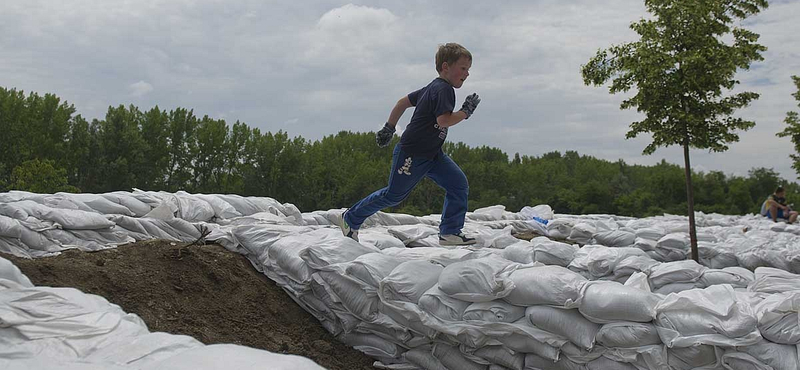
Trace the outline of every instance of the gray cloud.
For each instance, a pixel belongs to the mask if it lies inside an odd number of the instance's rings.
[[[197,114],[242,121],[266,131],[282,130],[314,140],[341,130],[370,131],[380,128],[395,101],[435,77],[433,57],[438,44],[451,41],[462,43],[472,51],[474,60],[470,78],[457,93],[458,99],[477,91],[483,100],[474,117],[451,130],[448,139],[474,145],[496,146],[507,152],[537,156],[550,151],[572,150],[613,161],[621,158],[630,163],[653,164],[664,158],[671,163],[683,164],[681,148],[661,148],[652,156],[640,156],[649,138],[623,139],[630,123],[640,118],[637,112],[618,110],[624,96],[607,94],[607,88],[585,87],[579,69],[598,49],[636,39],[628,24],[646,16],[642,0],[535,2],[387,1],[239,1],[235,2],[146,0],[134,2],[90,0],[63,2],[40,0],[10,0],[0,14],[0,81],[6,87],[58,95],[76,106],[88,118],[103,118],[108,105],[135,104],[145,110],[157,104],[163,109],[192,107]],[[754,129],[741,133],[741,140],[723,154],[692,150],[692,162],[696,170],[717,170],[745,176],[752,167],[772,167],[789,180],[797,179],[787,157],[793,150],[790,140],[774,137],[782,128],[786,111],[798,109],[790,76],[800,74],[800,24],[795,19],[800,7],[797,1],[773,1],[769,9],[742,24],[761,35],[760,42],[769,48],[763,60],[737,76],[743,83],[736,89],[757,92],[762,98],[737,114],[758,123]],[[408,111],[400,125],[404,125],[412,113]]]

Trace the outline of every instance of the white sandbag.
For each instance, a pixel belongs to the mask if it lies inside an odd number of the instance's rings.
[[[489,361],[490,363],[499,365],[512,370],[522,370],[524,367],[524,363],[525,355],[521,353],[517,353],[502,346],[485,346],[475,350],[474,355]]]
[[[437,284],[432,287],[421,296],[419,300],[419,305],[422,310],[442,320],[449,321],[461,321],[465,310],[471,303],[458,299],[447,294],[440,289],[440,285]]]
[[[592,276],[599,278],[612,274],[618,263],[626,258],[635,256],[649,258],[642,250],[636,248],[624,247],[616,247],[614,248],[597,248],[591,251],[587,257],[587,269]]]
[[[308,237],[316,238],[316,241],[307,248],[300,252],[300,256],[312,269],[319,269],[329,265],[352,261],[359,256],[369,253],[379,252],[378,248],[369,247],[349,238],[343,237],[338,230],[328,229],[322,229],[308,233]]]
[[[579,347],[584,349],[591,350],[594,345],[596,335],[601,326],[584,318],[577,309],[564,309],[547,306],[529,306],[525,311],[525,315],[531,324],[541,329],[548,331],[566,338]]]
[[[359,242],[368,246],[374,247],[380,250],[391,248],[406,248],[405,244],[401,241],[388,233],[386,230],[379,227],[375,227],[373,228],[361,229],[359,233]]]
[[[688,234],[681,232],[674,233],[674,232],[666,235],[658,240],[656,249],[661,249],[667,251],[676,251],[681,253],[685,253],[690,247],[690,242]]]
[[[117,230],[105,230],[101,229],[95,230],[64,230],[55,229],[43,231],[41,234],[45,235],[48,239],[56,242],[65,248],[77,248],[84,251],[96,251],[113,248],[122,245],[135,242],[135,239],[129,236],[125,232]]]
[[[402,354],[404,360],[426,370],[449,370],[437,358],[433,356],[432,348],[425,346],[427,347],[414,348]]]
[[[231,228],[232,237],[241,248],[238,252],[246,255],[250,255],[258,261],[260,265],[268,264],[269,262],[267,251],[275,242],[289,235],[305,233],[311,228],[285,225],[264,227],[263,225],[242,225]]]
[[[510,304],[502,300],[496,300],[489,302],[478,302],[470,304],[465,310],[463,314],[463,320],[471,320],[493,322],[502,322],[509,323],[514,322],[524,317],[526,308]]]
[[[339,273],[334,271],[320,271],[316,273],[324,282],[326,288],[336,296],[336,300],[340,302],[348,311],[358,318],[369,322],[373,321],[378,313],[379,301],[376,292],[365,292],[358,283]]]
[[[158,370],[185,370],[208,369],[218,369],[227,368],[231,369],[254,370],[263,368],[264,364],[269,364],[270,369],[279,370],[324,370],[324,368],[307,358],[295,355],[278,354],[243,346],[228,344],[214,344],[185,351],[148,366],[149,369]]]
[[[800,344],[800,291],[790,291],[792,292],[777,293],[769,296],[755,306],[755,312],[758,322],[758,328],[764,338],[772,342],[782,344],[796,345]]]
[[[657,226],[651,226],[649,227],[645,227],[636,229],[636,237],[644,239],[653,241],[657,241],[666,235],[666,231],[662,228]]]
[[[76,200],[86,205],[96,212],[103,214],[117,214],[130,216],[134,216],[135,213],[127,207],[118,203],[116,203],[98,194],[91,194],[79,193],[75,194],[69,193],[55,193],[54,196],[61,196]]]
[[[655,316],[655,307],[661,299],[657,295],[614,282],[597,281],[587,283],[582,292],[582,300],[579,310],[590,321],[601,324],[619,321],[650,322]]]
[[[707,268],[699,264],[693,260],[685,260],[683,261],[666,262],[653,267],[649,275],[650,284],[654,290],[671,283],[693,283],[700,279],[704,272]]]
[[[110,193],[104,193],[99,195],[113,202],[121,205],[129,209],[135,217],[142,217],[151,210],[150,205],[139,200],[127,192],[114,192]]]
[[[560,266],[542,266],[538,267],[521,268],[513,272],[510,277],[516,286],[508,296],[504,298],[509,303],[522,306],[540,305],[549,305],[570,308],[574,308],[580,305],[581,290],[588,280],[578,274]]]
[[[565,358],[575,363],[582,364],[586,364],[599,358],[606,352],[606,348],[599,346],[595,346],[592,350],[588,350],[580,348],[571,342],[568,342],[560,348],[561,352],[561,359]]]
[[[108,220],[102,215],[97,213],[78,210],[66,209],[56,209],[47,207],[30,200],[11,203],[0,203],[0,213],[13,218],[24,220],[29,215],[37,218],[54,222],[60,225],[65,229],[105,229],[113,227],[114,223]],[[24,214],[24,218],[17,218]]]
[[[4,258],[0,257],[0,279],[4,279],[12,281],[17,283],[24,287],[33,287],[33,285],[29,279],[20,270],[20,269],[8,260]]]
[[[729,245],[724,245],[717,243],[698,242],[698,252],[700,263],[708,267],[719,269],[729,267],[738,266],[738,260],[735,248]]]
[[[647,275],[641,272],[637,272],[630,275],[623,284],[625,286],[630,287],[646,292],[652,292],[647,276]]]
[[[553,362],[557,361],[560,356],[560,352],[559,348],[563,347],[568,341],[567,339],[545,331],[532,326],[525,317],[512,324],[518,329],[523,332],[512,331],[501,336],[494,338],[509,349],[519,353],[534,354]]]
[[[563,240],[568,238],[572,230],[573,224],[570,220],[565,219],[554,219],[549,221],[547,227],[548,232],[548,236],[554,239]]]
[[[745,353],[728,350],[721,358],[721,363],[724,369],[729,370],[772,370],[774,369],[751,356]]]
[[[316,243],[319,239],[309,235],[310,233],[296,235],[287,235],[274,241],[269,247],[265,249],[259,259],[265,265],[273,268],[275,273],[283,275],[297,283],[302,284],[308,284],[314,271],[301,256],[301,253]]]
[[[781,293],[796,290],[800,290],[800,275],[770,267],[758,267],[755,271],[755,280],[748,288],[748,290],[753,292],[774,293]]]
[[[757,328],[757,322],[754,311],[748,303],[738,300],[736,294],[730,285],[715,285],[704,289],[698,289],[686,291],[669,295],[656,306],[656,325],[663,342],[669,347],[687,347],[698,344],[730,346],[739,346],[755,344],[761,337]]]
[[[510,261],[525,264],[535,262],[535,249],[531,242],[523,240],[520,240],[515,243],[505,247],[500,253],[500,256]]]
[[[633,247],[640,249],[644,251],[653,251],[656,249],[657,245],[657,240],[653,240],[641,238],[636,238]]]
[[[403,260],[399,258],[381,253],[368,253],[359,256],[348,264],[345,269],[345,273],[349,276],[354,278],[371,287],[377,288],[381,280],[390,274]]]
[[[23,227],[18,220],[4,215],[0,215],[0,236],[4,237],[20,239],[21,237]]]
[[[394,343],[375,335],[358,333],[342,333],[337,339],[359,351],[380,360],[398,358],[405,350]]]
[[[750,355],[766,365],[770,366],[775,370],[793,370],[800,369],[800,360],[798,360],[798,347],[795,345],[788,345],[772,343],[763,339],[753,345],[738,347],[739,351]]]
[[[461,353],[457,347],[440,343],[433,344],[433,354],[447,369],[480,370],[486,370],[488,366],[478,364],[468,359]]]
[[[735,288],[746,288],[755,280],[755,275],[749,270],[739,267],[727,267],[723,269],[709,269],[705,271],[699,280],[700,283],[707,287],[712,285],[729,284]]]
[[[532,353],[527,353],[525,356],[525,370],[587,370],[586,364],[578,364],[564,357],[561,358],[556,361],[551,360]]]
[[[552,220],[554,217],[554,213],[552,209],[549,205],[544,204],[540,204],[533,207],[528,206],[524,206],[518,213],[528,219],[533,219],[533,217],[538,217],[545,220]]]
[[[594,245],[590,244],[582,246],[578,251],[576,251],[573,256],[573,259],[568,266],[570,270],[578,272],[585,272],[586,275],[591,275],[588,273],[589,255],[593,250],[600,250],[607,249],[607,247],[600,245]]]
[[[596,229],[595,225],[588,223],[584,222],[576,225],[572,228],[568,238],[569,240],[577,243],[582,245],[589,244],[592,242],[594,234],[596,233]]]
[[[392,226],[388,228],[388,232],[406,245],[408,245],[433,235],[438,235],[439,231],[438,228],[429,225],[419,224],[414,225]]]
[[[615,361],[604,356],[589,362],[586,364],[587,370],[638,370],[634,365],[627,363]]]
[[[653,345],[661,344],[662,343],[655,326],[651,323],[642,323],[626,321],[622,321],[603,324],[597,332],[596,337],[597,343],[603,346],[611,348],[628,348]]]
[[[429,261],[421,261],[408,261],[400,264],[385,278],[380,282],[379,289],[379,293],[382,301],[403,301],[417,304],[421,296],[438,282],[439,276],[444,268],[441,264]]]
[[[649,275],[654,267],[662,264],[648,256],[637,256],[629,256],[621,260],[614,266],[613,271],[614,276],[621,279],[632,275],[635,273],[640,272]]]
[[[507,296],[515,287],[514,283],[509,276],[516,270],[519,265],[497,256],[488,257],[453,263],[444,268],[439,278],[439,289],[451,297],[468,302],[487,302]]]
[[[636,237],[637,236],[633,233],[621,230],[610,230],[608,231],[597,232],[594,236],[594,238],[598,244],[600,244],[611,247],[628,247],[634,244]]]
[[[707,287],[701,283],[697,282],[690,282],[686,283],[682,282],[676,283],[670,283],[662,286],[656,289],[652,290],[654,293],[666,296],[668,294],[681,292],[694,289],[701,289]]]
[[[678,370],[714,370],[718,369],[722,354],[722,350],[710,345],[696,345],[688,347],[676,347],[667,349],[668,357],[668,362],[671,368]]]
[[[534,257],[533,261],[540,262],[546,265],[556,265],[565,267],[569,266],[575,255],[578,251],[579,247],[575,245],[554,241],[544,237],[536,237],[530,241],[534,248]]]
[[[434,261],[445,266],[465,260],[472,259],[475,252],[465,249],[448,249],[437,247],[419,247],[417,248],[389,248],[381,251],[384,254],[392,256],[408,261],[413,260],[425,260]]]

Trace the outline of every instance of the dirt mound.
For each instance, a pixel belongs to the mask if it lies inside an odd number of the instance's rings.
[[[56,257],[28,260],[0,254],[18,266],[35,285],[76,288],[84,292],[99,295],[120,306],[127,312],[138,314],[147,324],[150,330],[191,336],[206,344],[231,343],[282,353],[299,355],[310,358],[322,366],[334,370],[372,369],[372,359],[338,341],[320,325],[315,318],[300,307],[276,284],[254,269],[247,259],[218,245],[189,246],[163,241],[147,241],[98,252],[67,251]]]

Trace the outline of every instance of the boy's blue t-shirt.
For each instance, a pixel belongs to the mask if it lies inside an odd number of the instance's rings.
[[[408,97],[412,105],[416,107],[412,117],[403,134],[399,143],[401,150],[411,155],[424,156],[430,158],[435,158],[442,146],[447,135],[448,129],[437,124],[436,119],[440,115],[453,112],[455,104],[455,92],[453,87],[445,80],[441,78],[436,78],[425,87],[409,94]]]

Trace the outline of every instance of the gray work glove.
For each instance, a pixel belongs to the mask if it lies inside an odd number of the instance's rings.
[[[466,97],[461,109],[466,115],[467,120],[472,114],[480,102],[479,96],[475,93],[474,93]]]
[[[376,133],[376,142],[378,146],[382,148],[388,146],[392,139],[395,132],[395,128],[391,126],[387,123],[383,127],[383,128]]]

